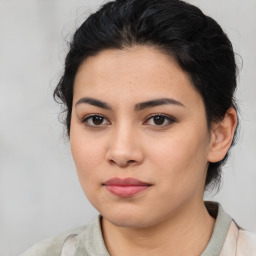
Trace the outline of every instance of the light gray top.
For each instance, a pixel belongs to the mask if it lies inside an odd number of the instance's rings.
[[[33,246],[21,256],[58,256],[62,255],[69,256],[110,256],[105,246],[101,229],[101,221],[102,217],[98,216],[90,225],[73,230],[67,232],[57,237],[45,240],[38,243]],[[223,209],[220,204],[213,202],[205,202],[206,207],[209,212],[216,220],[213,232],[210,240],[206,248],[200,256],[219,256],[224,245],[225,240],[227,236],[232,220],[232,219]],[[72,245],[71,248],[64,248],[68,246],[62,246],[68,238],[68,242]]]

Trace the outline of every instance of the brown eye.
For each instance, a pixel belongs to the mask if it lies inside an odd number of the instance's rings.
[[[99,116],[93,116],[92,119],[92,123],[95,125],[101,125],[103,123],[104,119],[103,117]]]
[[[163,125],[165,121],[166,118],[162,116],[157,116],[153,117],[153,120],[156,125]]]
[[[146,120],[146,124],[154,126],[163,126],[161,127],[167,126],[173,123],[174,121],[175,123],[175,120],[169,116],[161,114],[156,114],[158,115],[154,115],[150,117]]]
[[[91,115],[87,117],[82,121],[82,122],[86,124],[88,126],[95,127],[99,126],[103,126],[109,124],[109,122],[104,116],[98,115]]]

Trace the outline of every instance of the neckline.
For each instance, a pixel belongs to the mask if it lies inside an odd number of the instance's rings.
[[[216,222],[215,223],[213,232],[211,237],[207,245],[207,246],[201,255],[202,256],[219,256],[224,245],[225,240],[229,230],[232,220],[232,218],[227,214],[219,203],[211,201],[205,201],[205,205],[210,215],[216,218]]]
[[[232,218],[225,212],[220,204],[216,202],[210,201],[205,201],[205,205],[210,215],[216,219],[213,232],[211,237],[206,247],[201,256],[219,256],[224,245],[225,239],[232,221]],[[83,233],[79,235],[80,239],[78,239],[77,243],[77,247],[76,256],[82,256],[86,251],[89,255],[106,256],[110,256],[106,248],[103,237],[101,226],[102,217],[100,214],[94,221]]]

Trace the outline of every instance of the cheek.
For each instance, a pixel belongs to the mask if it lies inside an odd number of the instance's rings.
[[[154,162],[154,165],[159,166],[159,170],[166,179],[167,183],[171,184],[175,187],[178,186],[183,187],[187,184],[195,183],[200,182],[204,179],[205,171],[207,163],[207,146],[206,142],[207,135],[199,134],[195,131],[197,130],[190,129],[189,133],[178,133],[174,136],[170,136],[168,140],[155,144],[155,150],[151,152],[151,158]],[[185,137],[184,134],[188,134]]]
[[[87,136],[84,132],[78,131],[81,129],[76,129],[74,128],[70,134],[70,142],[72,154],[76,167],[79,178],[84,180],[79,182],[81,182],[89,180],[93,178],[93,174],[97,173],[96,169],[104,160],[104,147],[100,140],[92,139],[92,136]]]
[[[101,186],[101,182],[100,175],[102,168],[101,164],[104,159],[101,144],[93,142],[85,136],[78,136],[77,134],[71,138],[70,142],[71,144],[71,149],[73,157],[76,167],[76,169],[80,184],[85,194],[92,204],[96,205],[97,201],[95,196],[96,194],[95,192],[100,190]]]

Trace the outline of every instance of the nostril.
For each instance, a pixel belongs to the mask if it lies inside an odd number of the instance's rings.
[[[110,162],[109,163],[112,165],[117,165],[115,164],[122,166],[123,167],[131,165],[137,162],[135,160],[121,161],[116,161],[112,159],[108,161]]]
[[[126,163],[130,164],[131,163],[135,163],[137,161],[133,160],[130,160]]]
[[[115,164],[115,161],[113,160],[108,161],[111,163],[109,164]]]

